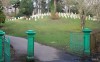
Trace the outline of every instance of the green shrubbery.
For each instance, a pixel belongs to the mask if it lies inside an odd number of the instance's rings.
[[[5,23],[5,19],[6,17],[3,12],[0,12],[0,23]]]
[[[1,1],[0,2],[0,23],[5,23],[5,19],[6,17],[2,10],[3,10],[3,7]]]
[[[25,1],[27,0],[22,0],[20,3],[19,9],[19,13],[18,16],[23,16],[24,15],[28,17],[32,15],[33,11],[33,2],[34,1],[30,0]]]

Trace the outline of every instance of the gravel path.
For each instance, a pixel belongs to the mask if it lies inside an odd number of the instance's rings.
[[[39,60],[40,61],[35,61],[38,62],[79,62],[79,60],[76,60],[80,58],[69,54],[67,54],[65,53],[52,47],[47,46],[40,44],[36,42],[35,43],[35,47],[34,45],[35,49],[34,52],[35,58]],[[7,36],[5,37],[10,37],[11,43],[11,44],[13,47],[15,51],[15,56],[14,57],[16,58],[13,58],[12,62],[25,62],[26,57],[27,53],[27,39],[18,37],[10,36],[5,35]]]

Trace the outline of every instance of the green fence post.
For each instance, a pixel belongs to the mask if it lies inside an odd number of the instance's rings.
[[[89,28],[85,28],[83,29],[84,35],[84,52],[85,56],[90,56],[90,34],[92,30],[88,29]]]
[[[0,62],[3,62],[3,57],[2,48],[3,50],[2,43],[2,39],[3,41],[2,36],[6,33],[1,30],[0,31]]]
[[[27,52],[28,56],[27,57],[27,61],[35,60],[34,59],[34,37],[36,33],[36,32],[33,31],[33,30],[29,30],[26,32],[28,36],[28,43]]]

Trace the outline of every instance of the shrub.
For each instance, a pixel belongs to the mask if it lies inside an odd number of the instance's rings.
[[[58,13],[57,12],[55,13],[51,13],[51,19],[55,20],[58,19],[59,19]]]
[[[6,16],[5,15],[2,10],[1,12],[0,10],[0,23],[5,23]]]

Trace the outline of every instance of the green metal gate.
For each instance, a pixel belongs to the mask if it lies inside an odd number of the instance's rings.
[[[84,52],[84,42],[83,33],[75,32],[71,32],[70,35],[70,50],[72,54],[75,54],[79,56],[82,56]]]
[[[10,39],[5,37],[5,32],[4,32],[0,30],[0,62],[10,62]]]
[[[9,38],[5,38],[4,43],[4,62],[10,62],[10,54],[11,56],[10,51],[10,39]]]
[[[83,33],[73,32],[75,33],[70,33],[70,51],[74,54],[78,55],[79,56],[85,56],[89,57],[90,55],[90,50],[91,52],[90,47],[90,34],[92,30],[88,29],[89,28],[84,28],[83,31]]]

